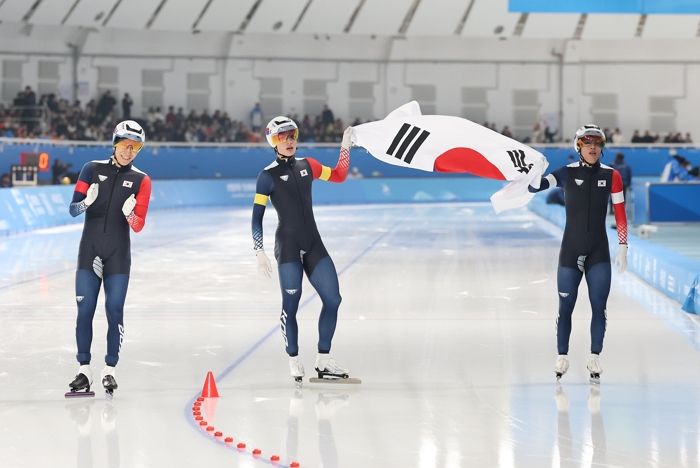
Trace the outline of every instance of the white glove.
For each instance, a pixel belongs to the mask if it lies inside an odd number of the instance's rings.
[[[344,131],[341,144],[341,147],[346,148],[350,148],[352,145],[353,127],[347,127]]]
[[[624,273],[627,268],[627,260],[628,244],[620,244],[618,250],[615,260],[615,265],[619,273]]]
[[[126,217],[130,216],[133,211],[136,204],[135,195],[131,194],[129,198],[126,199],[122,207],[122,211],[125,217]]]
[[[256,254],[258,266],[258,272],[259,276],[265,277],[269,279],[271,278],[272,270],[271,262],[269,258],[264,251],[261,249],[256,251]]]
[[[99,190],[99,185],[98,183],[94,183],[89,186],[89,187],[86,194],[86,198],[84,199],[85,205],[89,207],[89,206],[93,204],[96,199],[97,199]]]

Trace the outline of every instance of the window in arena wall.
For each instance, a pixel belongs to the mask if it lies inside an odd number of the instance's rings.
[[[58,95],[59,73],[59,62],[53,61],[44,61],[42,60],[38,62],[38,78],[37,95],[48,94],[53,93]]]
[[[199,112],[210,109],[210,75],[206,73],[187,73],[187,109]]]
[[[152,107],[160,107],[163,111],[164,93],[164,71],[160,70],[151,70],[143,69],[141,78],[142,84],[141,98],[142,102],[141,106],[145,110]]]
[[[311,79],[305,79],[303,83],[303,110],[304,114],[309,115],[312,119],[316,116],[321,114],[324,105],[328,104],[327,83],[325,80]]]
[[[422,114],[436,114],[436,86],[428,84],[413,84],[415,85],[410,85],[412,98],[418,102],[420,106]]]
[[[462,87],[461,91],[462,107],[462,116],[467,119],[479,124],[481,124],[487,121],[487,110],[488,106],[487,95],[487,88],[480,88]]]
[[[613,129],[619,126],[618,119],[618,96],[615,94],[609,93],[591,94],[591,107],[590,112],[593,122],[603,128]]]
[[[512,94],[513,110],[513,126],[512,131],[516,138],[521,139],[532,135],[533,127],[539,118],[540,110],[540,105],[538,99],[538,90],[515,89]]]
[[[282,91],[283,87],[281,78],[275,77],[265,77],[259,79],[260,86],[259,97],[258,101],[260,102],[264,117],[271,118],[278,115],[284,115],[286,114],[283,108],[283,104]]]
[[[374,87],[375,83],[371,82],[357,81],[351,81],[349,84],[349,113],[348,117],[350,120],[348,124],[352,123],[356,119],[363,121],[375,120],[374,109]]]
[[[667,96],[650,96],[649,101],[650,127],[653,133],[662,133],[661,137],[663,138],[663,133],[673,132],[677,131],[676,124],[676,117],[675,98]]]
[[[98,66],[97,95],[98,100],[108,89],[111,93],[116,100],[118,93],[119,72],[118,67],[112,66]]]
[[[2,60],[2,101],[11,104],[17,95],[22,89],[22,61],[16,60]]]

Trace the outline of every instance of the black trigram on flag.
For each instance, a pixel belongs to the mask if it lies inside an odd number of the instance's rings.
[[[525,164],[525,154],[523,150],[509,150],[507,152],[510,157],[511,161],[515,167],[519,172],[527,174],[530,170],[534,164]]]
[[[398,159],[402,159],[408,164],[410,164],[417,151],[431,133],[426,130],[423,130],[416,126],[412,126],[408,123],[404,123],[394,138],[386,153],[391,156],[394,156]]]

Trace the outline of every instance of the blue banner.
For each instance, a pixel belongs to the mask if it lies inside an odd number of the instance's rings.
[[[556,1],[546,0],[509,0],[509,12],[534,13],[615,13],[638,14],[700,14],[700,0],[560,0]]]

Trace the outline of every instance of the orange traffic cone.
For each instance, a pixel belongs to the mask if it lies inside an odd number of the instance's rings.
[[[219,397],[218,389],[217,389],[214,377],[212,371],[209,371],[207,374],[201,396],[205,398],[212,397]]]

